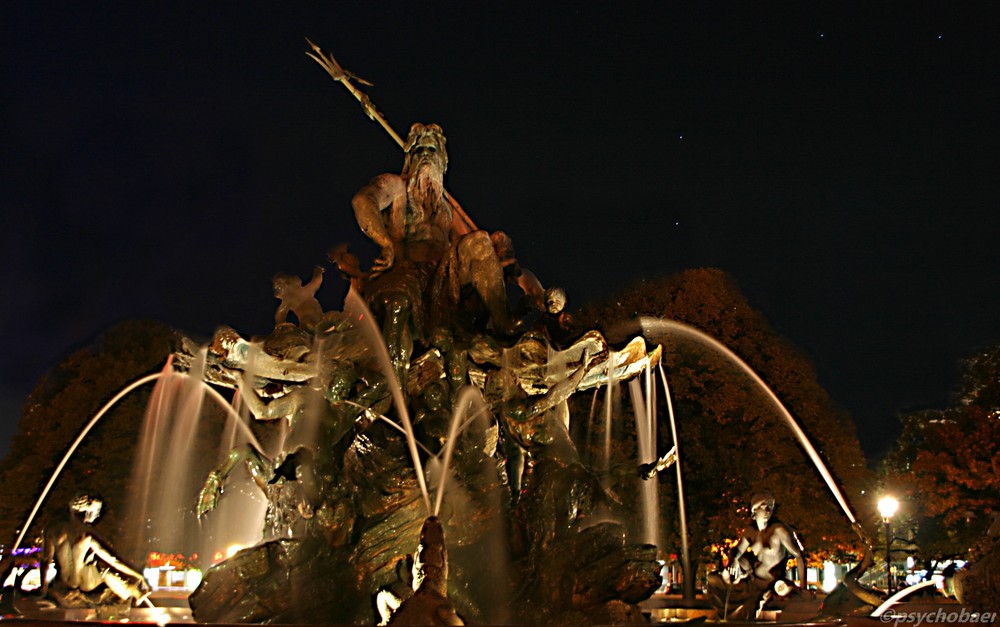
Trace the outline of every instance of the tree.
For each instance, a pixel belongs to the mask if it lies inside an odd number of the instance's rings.
[[[924,559],[943,559],[966,556],[970,548],[985,532],[993,515],[1000,512],[1000,345],[967,359],[955,406],[940,410],[931,410],[902,416],[903,430],[892,451],[887,455],[882,468],[886,482],[902,492],[911,506],[915,538]]]
[[[663,353],[677,417],[692,546],[700,550],[707,560],[725,539],[736,538],[749,521],[748,500],[754,492],[771,491],[779,502],[777,516],[797,528],[812,559],[859,547],[847,518],[767,396],[730,362],[701,343],[667,333]],[[734,351],[765,381],[799,423],[832,471],[846,498],[859,497],[869,478],[852,420],[836,406],[819,384],[811,364],[790,343],[778,335],[748,303],[728,275],[718,269],[694,269],[657,281],[645,281],[579,313],[582,327],[599,327],[612,334],[616,326],[643,316],[675,320],[697,328]],[[661,504],[672,508],[674,489],[672,472],[661,474]],[[669,448],[669,430],[661,426],[659,451]]]

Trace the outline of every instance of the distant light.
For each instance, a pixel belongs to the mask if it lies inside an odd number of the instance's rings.
[[[884,522],[888,522],[897,511],[900,503],[894,498],[890,496],[881,498],[878,502],[878,509]]]
[[[202,570],[195,569],[187,571],[185,578],[185,588],[190,591],[194,591],[200,584],[203,578]]]
[[[228,547],[226,551],[226,559],[230,558],[234,555],[241,550],[245,548],[244,546],[237,544],[233,544]]]
[[[155,622],[159,627],[163,627],[171,622],[171,617],[165,608],[156,608],[160,611],[155,615]]]
[[[823,576],[822,587],[824,591],[828,593],[833,591],[839,583],[836,574],[836,566],[833,562],[825,561],[823,568]]]

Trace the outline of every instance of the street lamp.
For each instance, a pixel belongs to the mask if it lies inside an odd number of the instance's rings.
[[[898,509],[899,505],[898,501],[889,495],[880,499],[877,506],[882,518],[884,525],[885,532],[886,554],[887,589],[890,594],[892,593],[891,550],[890,552],[891,538],[891,519]]]

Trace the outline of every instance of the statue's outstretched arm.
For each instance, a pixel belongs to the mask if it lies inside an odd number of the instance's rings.
[[[145,584],[144,576],[133,569],[112,553],[95,537],[91,537],[90,546],[90,551],[113,569],[119,572],[129,576],[144,584]]]
[[[785,527],[779,527],[776,532],[781,543],[787,552],[796,559],[796,564],[798,568],[800,582],[800,586],[803,590],[807,589],[807,570],[801,545],[791,530]]]
[[[314,267],[312,278],[309,283],[302,287],[309,292],[310,296],[314,296],[322,284],[325,269],[322,266],[318,265]]]
[[[741,576],[743,569],[739,563],[740,560],[750,546],[750,542],[745,534],[744,534],[730,556],[730,564],[728,568],[730,575],[735,578]]]
[[[638,473],[641,479],[648,480],[656,477],[658,473],[672,466],[677,461],[676,444],[665,454],[661,457],[651,462],[638,465]]]
[[[592,366],[594,361],[590,356],[589,352],[585,350],[581,365],[572,375],[559,382],[550,388],[547,393],[529,406],[528,417],[534,417],[545,412],[566,400],[574,393],[587,372]]]
[[[389,269],[394,263],[395,253],[392,240],[382,215],[383,210],[389,208],[400,198],[405,202],[406,190],[401,178],[395,175],[380,175],[356,193],[352,200],[352,205],[359,227],[373,242],[381,248],[381,254],[375,261],[372,270],[375,274]]]

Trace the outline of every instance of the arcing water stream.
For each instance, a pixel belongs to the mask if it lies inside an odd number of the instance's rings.
[[[439,463],[434,463],[434,473],[440,472],[439,484],[432,504],[423,465],[408,414],[403,390],[398,384],[381,336],[361,298],[351,292],[347,298],[345,312],[368,329],[369,342],[381,355],[384,373],[391,382],[390,387],[403,425],[399,426],[384,416],[380,417],[405,433],[428,517],[440,515],[453,449],[462,429],[479,415],[486,414],[479,390],[466,389],[455,404],[445,444],[437,454],[424,450],[434,461],[443,456]],[[857,522],[826,466],[802,429],[774,393],[747,364],[728,348],[704,333],[679,322],[659,319],[642,319],[640,323],[646,338],[661,344],[676,338],[687,336],[723,355],[747,374],[764,390],[815,466],[850,522]],[[164,371],[144,377],[125,388],[102,408],[80,433],[53,474],[24,525],[17,540],[19,544],[60,473],[80,443],[106,412],[127,394],[146,383],[158,381],[166,385],[173,376],[193,387],[198,405],[205,389],[221,405],[244,433],[248,442],[258,450],[262,450],[253,433],[234,408],[212,387],[205,383],[194,365],[190,375],[175,373],[169,361]],[[647,369],[645,386],[634,380],[631,384],[641,451],[638,463],[648,463],[657,459],[655,427],[657,420],[655,414],[656,401],[652,373]],[[679,453],[676,459],[683,562],[686,582],[692,582],[687,546],[687,533]],[[617,387],[609,365],[606,402],[605,450],[611,437],[611,412]],[[677,430],[667,380],[661,363],[661,379],[670,416],[673,441],[677,446]],[[654,541],[659,530],[658,522],[646,520],[644,535],[647,541]],[[654,501],[647,498],[645,519],[658,510]],[[162,395],[154,394],[151,404],[155,405],[164,403]],[[643,482],[655,490],[657,481]],[[606,456],[604,463],[606,471],[611,462]]]
[[[52,487],[67,463],[81,443],[103,416],[123,398],[136,389],[144,385],[167,377],[176,376],[188,379],[188,375],[177,373],[170,369],[170,363],[168,359],[167,367],[161,372],[145,376],[128,385],[105,404],[84,427],[68,449],[46,484],[21,529],[12,548],[12,552],[18,548]],[[198,380],[199,384],[236,420],[242,425],[248,438],[259,447],[255,436],[249,428],[220,393],[203,381]]]
[[[856,519],[830,472],[816,450],[794,418],[759,375],[731,350],[710,336],[688,325],[676,321],[650,318],[642,318],[638,321],[646,338],[662,338],[661,343],[672,333],[693,338],[721,353],[753,379],[773,402],[783,419],[813,463],[846,516],[852,525],[856,524]]]

